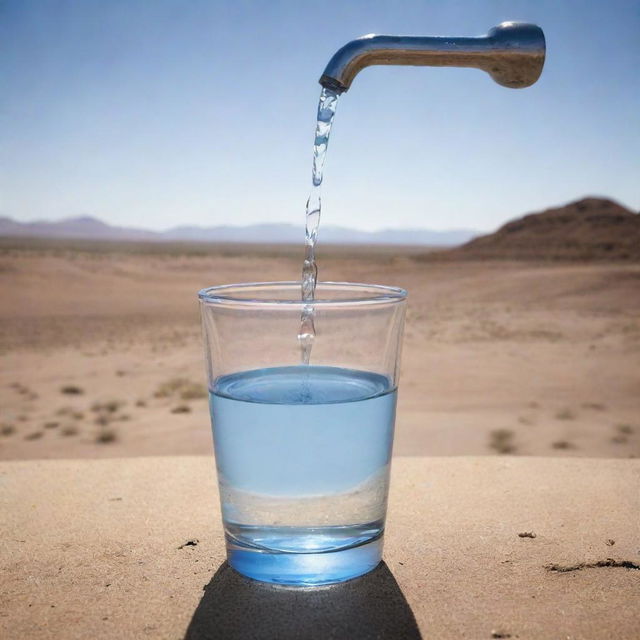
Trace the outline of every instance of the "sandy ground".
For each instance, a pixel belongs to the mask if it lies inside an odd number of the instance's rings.
[[[522,640],[636,640],[640,623],[640,560],[638,540],[640,461],[530,458],[399,458],[394,461],[384,555],[386,566],[363,578],[328,588],[294,590],[246,581],[224,566],[224,548],[211,457],[130,458],[125,460],[25,461],[0,463],[0,508],[6,515],[0,522],[0,635],[4,638],[79,638],[170,638],[242,640],[359,640],[381,638],[404,640],[518,638]]]
[[[488,262],[433,262],[416,250],[338,250],[320,248],[320,278],[398,285],[410,290],[410,303],[405,337],[395,452],[400,455],[507,455],[633,457],[640,456],[640,265],[608,265]],[[297,248],[264,250],[206,247],[132,248],[113,244],[90,248],[58,244],[37,249],[2,246],[0,253],[0,459],[208,454],[211,448],[196,297],[197,290],[208,285],[255,280],[288,280],[297,278],[301,256]]]

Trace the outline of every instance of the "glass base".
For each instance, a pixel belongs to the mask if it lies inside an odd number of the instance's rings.
[[[236,545],[232,541],[228,541],[227,552],[229,564],[238,572],[250,578],[264,582],[286,585],[308,586],[333,584],[358,577],[374,569],[381,561],[383,538],[381,536],[370,542],[341,550],[321,553],[289,553],[250,549]]]

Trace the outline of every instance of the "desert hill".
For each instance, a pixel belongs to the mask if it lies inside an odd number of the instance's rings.
[[[492,234],[478,237],[460,247],[439,255],[453,258],[486,259],[567,260],[640,261],[640,215],[609,199],[593,197],[588,197],[560,207],[549,209],[539,213],[533,213],[507,223]]]

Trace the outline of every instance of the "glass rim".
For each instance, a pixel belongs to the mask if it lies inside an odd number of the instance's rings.
[[[275,306],[279,307],[296,306],[301,307],[306,305],[321,306],[365,305],[385,303],[397,303],[405,301],[408,295],[406,289],[391,286],[372,284],[331,281],[317,282],[317,288],[328,287],[343,291],[353,290],[355,295],[343,298],[316,298],[311,301],[306,301],[299,297],[279,297],[267,298],[245,297],[235,292],[244,290],[259,289],[294,289],[299,292],[301,287],[301,281],[275,281],[273,282],[254,282],[219,285],[203,288],[198,293],[198,297],[202,303],[238,305],[247,304],[259,306]],[[367,294],[357,295],[358,290],[366,290]]]

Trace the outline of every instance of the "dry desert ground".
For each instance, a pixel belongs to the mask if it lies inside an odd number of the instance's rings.
[[[423,248],[319,248],[320,279],[379,283],[405,287],[410,295],[402,364],[395,454],[404,456],[475,455],[637,457],[640,453],[640,264],[576,263],[436,260]],[[211,444],[196,292],[204,286],[243,281],[297,279],[302,261],[299,247],[180,245],[5,240],[0,247],[0,459],[78,458],[211,453]]]

